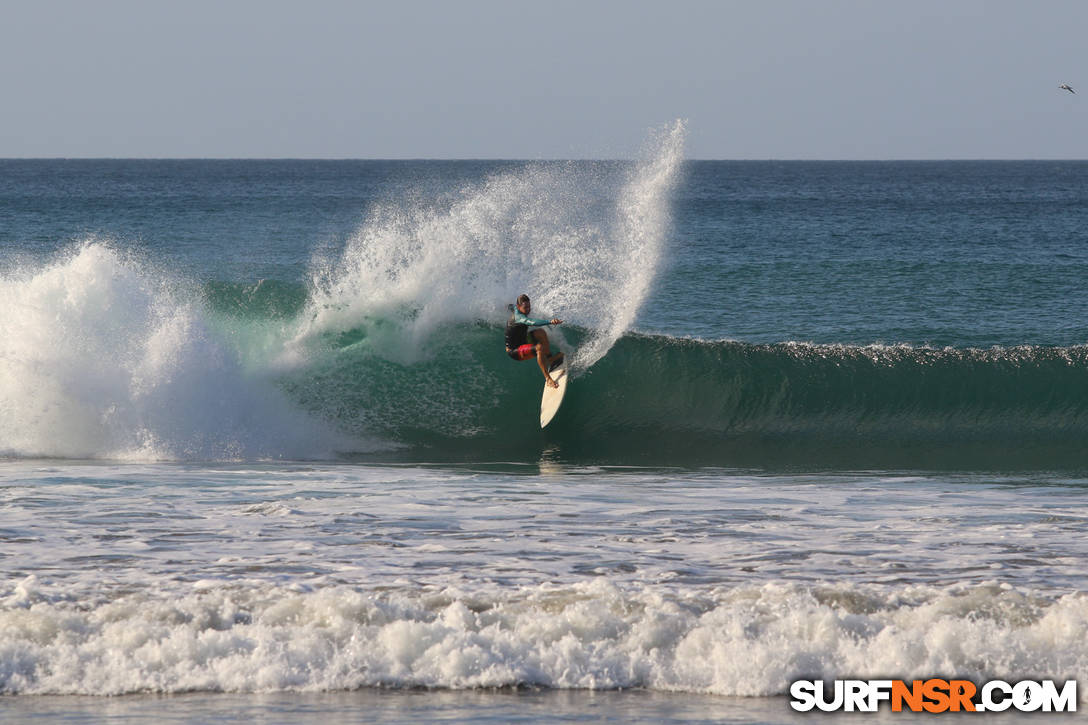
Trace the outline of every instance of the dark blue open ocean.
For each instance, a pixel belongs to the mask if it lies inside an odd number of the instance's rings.
[[[355,721],[362,709],[388,721],[800,721],[783,696],[798,677],[1004,678],[1088,679],[1088,283],[1088,162],[685,162],[682,126],[654,134],[640,160],[625,162],[400,161],[0,160],[0,694],[13,719],[141,717],[176,707],[176,720]],[[548,333],[569,354],[573,378],[557,420],[539,429],[540,370],[503,353],[507,305],[527,291],[537,314],[567,321]]]

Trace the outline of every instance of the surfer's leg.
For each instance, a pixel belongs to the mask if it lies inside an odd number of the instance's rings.
[[[558,387],[558,383],[552,379],[548,371],[550,363],[549,347],[546,334],[541,330],[534,330],[532,336],[537,342],[535,346],[538,364],[547,382],[550,387]]]
[[[553,355],[551,353],[549,340],[546,332],[540,328],[532,332],[533,339],[538,343],[538,348],[543,347],[543,361],[542,365],[544,369],[550,372],[554,368],[557,361],[561,360],[564,354],[560,351]],[[550,376],[547,377],[551,380]]]
[[[558,387],[558,383],[549,375],[548,368],[548,359],[544,353],[545,346],[541,344],[536,345],[538,365],[546,379],[547,383],[550,387]]]
[[[545,358],[550,357],[550,346],[547,334],[543,329],[534,329],[531,334],[534,342],[542,347]]]

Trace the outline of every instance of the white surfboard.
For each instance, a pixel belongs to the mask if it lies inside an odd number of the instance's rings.
[[[564,357],[559,367],[551,371],[551,376],[558,384],[558,388],[554,388],[545,383],[541,402],[540,421],[541,428],[547,427],[558,411],[564,397],[568,380],[566,358]]]

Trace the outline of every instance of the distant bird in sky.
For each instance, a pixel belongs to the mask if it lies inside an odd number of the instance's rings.
[[[1069,84],[1062,84],[1058,86],[1061,89],[1063,89],[1075,94],[1076,93],[1073,89],[1073,88],[1068,85]]]

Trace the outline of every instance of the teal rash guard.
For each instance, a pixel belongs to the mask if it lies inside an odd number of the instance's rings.
[[[506,349],[513,350],[524,344],[530,344],[529,335],[529,328],[547,326],[551,324],[550,320],[532,318],[515,309],[506,326],[505,335]]]

